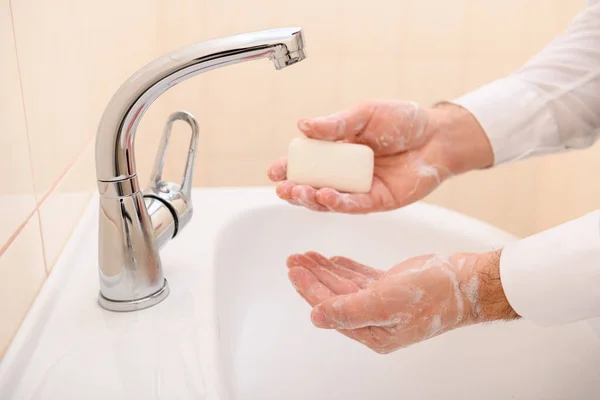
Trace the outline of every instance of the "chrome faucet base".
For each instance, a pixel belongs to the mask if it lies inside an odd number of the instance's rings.
[[[163,301],[169,295],[170,291],[167,280],[165,278],[163,287],[160,290],[153,294],[140,299],[134,300],[118,301],[109,299],[103,296],[100,291],[98,295],[98,302],[101,307],[110,311],[123,312],[136,311],[151,307]]]

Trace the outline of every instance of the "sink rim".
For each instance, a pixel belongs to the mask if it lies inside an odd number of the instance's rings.
[[[405,214],[417,213],[423,221],[430,222],[434,221],[443,222],[448,220],[459,221],[466,231],[488,236],[491,241],[504,244],[521,239],[520,237],[490,223],[477,218],[446,207],[421,200],[395,210],[368,214],[346,215],[359,218],[373,216],[387,216],[394,219],[398,218]],[[275,195],[273,186],[256,186],[252,187],[216,188],[194,188],[193,195],[204,193],[211,195],[219,193],[230,194],[238,192],[245,193],[254,192],[252,197],[244,199],[234,212],[229,212],[218,231],[218,235],[231,223],[237,218],[249,212],[276,207],[282,209],[289,208],[300,209],[308,213],[317,213],[301,207],[289,205]],[[321,214],[337,214],[332,212],[325,212]]]

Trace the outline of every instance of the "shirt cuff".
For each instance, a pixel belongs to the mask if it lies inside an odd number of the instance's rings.
[[[555,152],[561,148],[559,141],[557,125],[543,97],[530,86],[513,75],[492,82],[464,95],[452,102],[466,109],[474,115],[489,139],[494,153],[494,164],[496,165],[536,155]]]
[[[502,251],[500,262],[500,274],[503,289],[510,304],[519,315],[539,325],[548,326],[570,323],[600,316],[600,209],[564,224],[513,243],[509,243]]]

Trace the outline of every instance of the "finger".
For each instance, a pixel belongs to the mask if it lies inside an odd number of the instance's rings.
[[[298,128],[307,136],[317,139],[335,141],[347,141],[368,145],[379,155],[386,155],[395,154],[421,146],[430,140],[433,129],[426,129],[429,122],[429,113],[414,102],[391,100],[374,100],[362,102],[346,110],[324,117],[309,119],[303,119],[298,122]]]
[[[281,199],[289,201],[295,201],[292,197],[292,190],[296,185],[291,181],[283,181],[277,185],[276,189],[276,193]]]
[[[358,194],[342,193],[330,188],[325,188],[318,190],[316,197],[317,201],[332,211],[337,212],[353,214],[360,214],[369,213],[376,210],[381,211],[397,208],[397,203],[389,188],[378,178],[374,177],[371,189],[368,193]]]
[[[406,259],[389,269],[386,273],[391,274],[402,274],[402,275],[419,273],[434,267],[441,267],[448,262],[447,258],[441,255],[435,253],[431,253]]]
[[[291,195],[292,199],[296,201],[305,207],[311,210],[316,211],[328,211],[328,208],[317,202],[316,197],[317,190],[307,185],[297,185],[291,189]]]
[[[391,335],[383,328],[374,326],[367,327],[349,330],[336,330],[339,332],[357,341],[378,353],[383,354],[389,353]]]
[[[344,213],[369,213],[373,208],[373,202],[371,196],[368,194],[356,194],[340,193],[333,189],[327,188],[319,189],[316,193],[316,200],[322,205],[332,211]]]
[[[302,267],[307,269],[315,275],[320,282],[321,282],[336,294],[344,294],[355,293],[360,289],[358,285],[347,279],[339,276],[330,270],[325,268],[306,255],[298,254],[288,258],[288,266],[295,267]]]
[[[375,108],[375,103],[371,102],[363,102],[345,110],[328,116],[309,119],[302,119],[298,121],[298,129],[308,137],[316,139],[332,141],[345,140],[353,141],[365,128],[368,124]]]
[[[287,200],[287,201],[290,205],[297,206],[302,206],[299,203],[293,200]]]
[[[282,181],[286,179],[287,173],[287,158],[285,157],[278,160],[272,164],[267,173],[268,176],[271,181],[276,182]]]
[[[384,323],[387,323],[385,315],[379,315],[379,310],[383,310],[383,306],[381,300],[377,294],[370,289],[363,289],[354,294],[340,295],[322,302],[313,308],[311,315],[311,319],[314,325],[320,328],[331,329],[355,329],[370,326],[380,326]]]
[[[301,267],[291,267],[288,273],[289,278],[298,293],[313,307],[324,301],[332,299],[336,296],[333,292],[322,284],[316,277],[316,276],[306,269]],[[385,335],[384,331],[378,331],[378,336],[374,335],[373,330],[379,328],[373,327],[350,330],[338,330],[338,332],[367,346],[373,348],[374,344],[374,340]]]
[[[359,288],[365,288],[372,280],[366,276],[360,273],[336,264],[324,256],[318,253],[314,252],[308,252],[304,255],[309,258],[322,267],[330,271],[336,275],[340,277],[348,280],[355,284]]]
[[[312,272],[305,268],[299,267],[291,267],[288,272],[288,276],[292,284],[299,294],[313,307],[320,303],[336,296],[330,289],[317,279],[317,278]]]
[[[340,256],[330,257],[330,259],[332,262],[343,267],[361,274],[373,280],[377,280],[378,279],[385,274],[385,271],[375,269],[360,263],[348,258]]]

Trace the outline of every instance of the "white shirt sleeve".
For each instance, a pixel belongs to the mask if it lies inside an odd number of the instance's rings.
[[[600,209],[559,226],[510,244],[503,249],[500,259],[500,277],[505,294],[513,309],[521,316],[543,326],[556,325],[600,317]]]
[[[600,1],[588,2],[588,7],[575,18],[566,31],[530,60],[520,69],[510,75],[492,82],[453,101],[470,111],[480,123],[490,140],[495,158],[495,165],[536,155],[562,152],[567,150],[589,147],[600,135]]]
[[[600,136],[600,0],[588,2],[588,7],[577,16],[564,34],[560,36],[513,74],[495,81],[459,98],[455,102],[470,111],[480,123],[492,143],[496,165],[532,156],[588,147]],[[519,315],[540,325],[555,325],[600,317],[600,210],[572,221],[508,245],[503,250],[500,261],[500,272],[503,289],[510,304]]]

